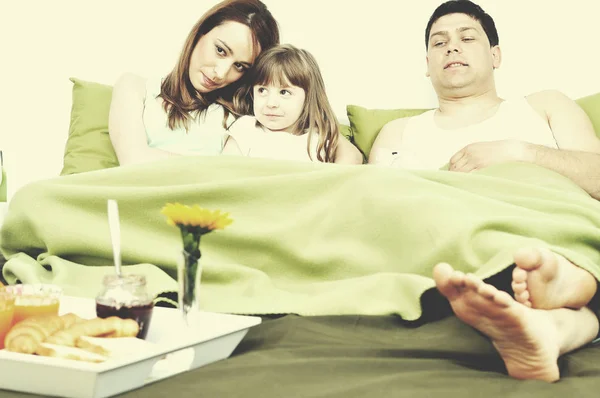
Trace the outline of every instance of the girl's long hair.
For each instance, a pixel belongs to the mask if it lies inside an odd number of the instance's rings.
[[[227,86],[209,93],[201,94],[196,91],[189,78],[189,69],[191,55],[200,38],[216,27],[228,21],[234,21],[248,26],[252,33],[253,39],[253,49],[255,58],[262,51],[266,50],[279,43],[279,31],[278,24],[264,4],[258,0],[226,0],[209,9],[198,21],[191,30],[185,42],[178,61],[174,68],[162,82],[160,96],[163,100],[163,107],[168,116],[168,127],[173,130],[178,127],[189,128],[189,120],[196,115],[203,113],[212,103],[218,103],[224,106],[225,110],[224,125],[230,113],[239,115],[237,108],[238,104],[233,102],[233,97],[238,90],[244,90],[248,83],[247,72],[237,81]]]
[[[261,53],[256,62],[251,75],[252,85],[267,85],[271,84],[292,85],[304,89],[306,95],[303,109],[298,119],[292,127],[292,134],[298,135],[309,134],[307,148],[311,160],[311,141],[314,137],[313,132],[318,132],[318,140],[316,153],[318,161],[325,162],[334,162],[338,145],[339,127],[334,113],[327,96],[323,79],[316,60],[308,51],[287,44],[273,47]],[[238,98],[240,111],[245,114],[255,114],[251,100],[243,101]],[[250,86],[245,92],[237,93],[251,99],[253,90]]]

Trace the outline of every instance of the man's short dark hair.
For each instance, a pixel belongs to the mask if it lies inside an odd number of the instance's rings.
[[[468,0],[449,0],[439,6],[433,13],[428,22],[425,34],[426,49],[428,49],[429,41],[429,37],[432,25],[440,18],[446,15],[456,13],[465,14],[478,21],[481,25],[489,40],[491,47],[493,47],[499,44],[499,40],[498,35],[494,21],[491,16],[484,11],[480,6]]]

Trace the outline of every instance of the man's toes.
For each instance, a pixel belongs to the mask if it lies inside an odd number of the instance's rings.
[[[437,289],[441,292],[440,293],[450,300],[457,296],[460,292],[457,287],[452,284],[450,280],[454,272],[453,268],[449,264],[443,263],[439,263],[434,267],[433,274]]]
[[[436,282],[440,281],[447,281],[454,270],[453,269],[449,264],[445,263],[439,263],[434,266],[433,271],[433,276]]]
[[[465,287],[466,287],[473,290],[478,290],[480,286],[485,283],[482,280],[476,276],[472,274],[468,274],[464,276],[464,281]]]
[[[518,266],[513,269],[512,276],[512,278],[513,282],[520,283],[525,283],[527,279],[528,274],[527,271]]]
[[[538,249],[539,257],[539,265],[544,264],[544,266],[541,270],[541,274],[543,278],[547,281],[555,277],[557,270],[558,266],[557,255],[548,249],[544,248],[540,248],[542,249]]]
[[[450,276],[449,281],[452,285],[459,289],[461,289],[465,287],[465,275],[464,273],[460,271],[454,270]]]
[[[519,302],[524,304],[529,301],[530,297],[530,295],[528,291],[526,290],[523,292],[519,293],[515,293],[514,298],[515,296],[515,300]]]
[[[533,270],[539,267],[542,263],[542,254],[538,249],[534,248],[529,248],[525,249],[520,249],[515,252],[513,256],[516,265],[516,269],[520,269],[524,272]],[[514,272],[513,275],[514,278]]]
[[[503,291],[500,291],[495,288],[494,289],[496,290],[496,294],[494,295],[493,300],[496,304],[501,306],[504,307],[509,307],[509,306],[514,304],[515,302],[511,296],[507,293]]]
[[[514,282],[514,280],[511,284],[511,287],[514,293],[516,294],[520,294],[527,291],[527,283],[525,282]]]
[[[498,292],[496,288],[491,285],[484,283],[482,283],[478,288],[477,292],[479,294],[487,299],[493,299],[494,297]]]

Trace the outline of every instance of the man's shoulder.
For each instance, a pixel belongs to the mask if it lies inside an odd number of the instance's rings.
[[[563,112],[561,111],[575,102],[573,100],[559,90],[550,89],[536,92],[525,96],[526,100],[533,109],[544,118],[546,119],[556,112]]]
[[[545,107],[559,103],[563,103],[566,101],[573,101],[562,92],[558,90],[552,89],[544,90],[532,93],[524,97],[534,108]]]
[[[388,122],[383,126],[382,131],[391,132],[389,133],[397,132],[401,133],[404,129],[407,124],[414,116],[410,116],[408,117],[404,117],[392,120]]]

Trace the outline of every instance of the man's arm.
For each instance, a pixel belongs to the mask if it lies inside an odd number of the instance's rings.
[[[393,151],[399,151],[401,146],[403,134],[407,123],[410,117],[396,119],[386,123],[377,136],[375,140],[368,156],[368,163],[370,164],[387,163],[385,159],[389,159]]]
[[[527,96],[528,102],[548,124],[556,141],[558,149],[551,148],[515,140],[508,140],[488,142],[479,142],[468,145],[455,154],[449,161],[449,171],[468,172],[486,167],[492,164],[510,161],[519,161],[533,163],[557,172],[569,178],[596,199],[600,199],[600,140],[596,137],[593,127],[587,115],[574,101],[557,91],[544,91]]]
[[[558,150],[542,146],[530,144],[528,150],[531,162],[555,171],[571,179],[596,199],[600,199],[600,141],[595,134],[593,126],[587,114],[579,107],[577,103],[558,91],[545,91],[531,95],[527,98],[532,107],[546,118],[557,142]]]

